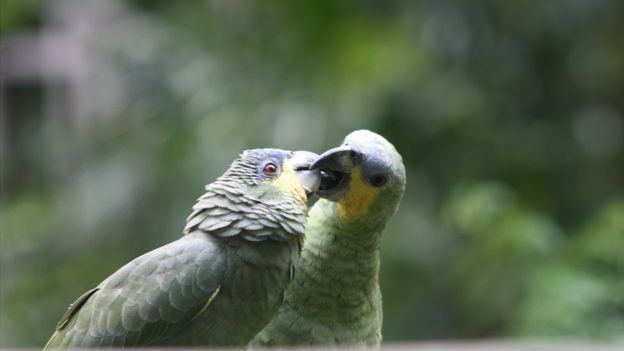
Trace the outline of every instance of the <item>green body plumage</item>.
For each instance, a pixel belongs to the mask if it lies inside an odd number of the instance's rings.
[[[185,236],[176,241],[137,258],[120,269],[95,288],[79,298],[68,310],[61,320],[46,347],[154,346],[159,345],[184,346],[222,346],[245,345],[273,316],[282,302],[284,289],[292,277],[292,266],[300,251],[302,236],[306,222],[305,183],[315,183],[314,176],[296,169],[310,164],[313,159],[309,153],[305,153],[303,161],[293,153],[270,149],[246,151],[221,178],[206,187],[207,193],[200,197],[187,221]],[[267,175],[262,173],[267,159],[278,168],[279,173]],[[285,176],[297,178],[284,181]]]
[[[386,224],[396,211],[405,187],[405,171],[400,157],[392,145],[379,135],[366,131],[358,131],[349,135],[342,146],[322,154],[317,163],[321,163],[326,154],[328,171],[348,172],[335,188],[320,195],[333,200],[321,199],[310,210],[309,222],[300,260],[296,270],[295,278],[287,289],[286,300],[275,317],[251,342],[249,346],[300,345],[345,345],[378,346],[382,339],[382,301],[378,280],[380,260],[379,250],[383,231]]]

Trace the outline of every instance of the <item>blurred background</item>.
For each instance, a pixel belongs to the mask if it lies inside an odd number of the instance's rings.
[[[320,151],[338,145],[348,132],[365,127],[388,137],[404,157],[409,181],[400,210],[386,231],[382,247],[381,285],[384,296],[384,341],[497,338],[624,340],[624,2],[616,0],[492,1],[317,1],[2,0],[0,12],[0,154],[2,182],[0,216],[0,347],[41,347],[70,302],[132,258],[179,237],[193,202],[244,148],[271,147]]]

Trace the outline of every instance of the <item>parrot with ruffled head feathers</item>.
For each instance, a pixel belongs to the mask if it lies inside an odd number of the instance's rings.
[[[303,151],[294,152],[276,149],[256,149],[243,152],[222,176],[206,187],[206,193],[198,199],[187,221],[183,236],[179,239],[136,258],[80,297],[69,307],[46,346],[47,349],[59,348],[145,346],[243,346],[270,321],[284,299],[284,290],[293,277],[295,261],[299,256],[307,220],[308,197],[317,190],[320,182],[319,170],[309,170],[318,155]]]

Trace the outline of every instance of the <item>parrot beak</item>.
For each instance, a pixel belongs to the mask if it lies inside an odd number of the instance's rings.
[[[296,151],[291,154],[287,160],[296,173],[298,180],[305,192],[308,199],[318,190],[321,183],[321,174],[319,170],[311,169],[311,165],[315,162],[318,157],[318,155],[314,153],[306,151]]]
[[[325,152],[311,165],[311,169],[320,169],[322,170],[327,169],[335,172],[350,173],[354,166],[358,153],[349,146],[338,146],[340,147],[333,148]]]
[[[321,172],[321,184],[318,191],[318,195],[331,200],[337,198],[344,189],[345,180],[359,161],[361,157],[360,153],[356,151],[350,146],[344,145],[329,150],[325,152],[311,165],[310,169],[319,169]]]

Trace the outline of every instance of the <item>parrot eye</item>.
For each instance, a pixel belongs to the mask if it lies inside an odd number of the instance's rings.
[[[375,187],[380,187],[386,184],[388,179],[386,175],[382,174],[374,174],[370,179],[370,184],[374,186]]]
[[[263,173],[268,176],[272,176],[276,175],[278,171],[278,167],[275,163],[271,162],[269,162],[265,164],[262,169]]]

